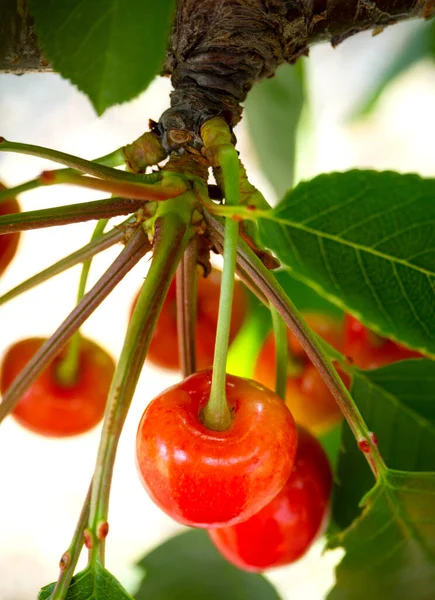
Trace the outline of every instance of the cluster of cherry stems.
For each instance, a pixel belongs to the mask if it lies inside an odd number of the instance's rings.
[[[279,335],[280,322],[274,317],[274,332],[267,337],[258,355],[254,370],[254,381],[225,374],[226,349],[241,328],[247,312],[247,295],[241,282],[234,279],[235,253],[232,259],[225,260],[223,283],[219,272],[213,269],[207,277],[196,277],[200,270],[195,267],[190,289],[196,293],[196,318],[193,332],[183,336],[183,327],[177,320],[177,286],[183,286],[183,278],[170,277],[161,294],[161,311],[142,344],[149,361],[164,368],[193,373],[179,384],[162,393],[148,405],[139,424],[136,447],[138,468],[144,486],[155,503],[175,520],[188,526],[206,528],[216,546],[229,561],[245,570],[256,571],[291,563],[302,556],[326,527],[333,476],[327,457],[316,437],[341,421],[342,413],[324,380],[293,333]],[[12,415],[23,426],[42,435],[59,437],[79,434],[93,428],[103,418],[110,389],[117,385],[114,361],[102,348],[77,334],[25,390],[13,408]],[[373,368],[411,356],[412,352],[374,335],[349,314],[343,324],[326,314],[304,314],[307,325],[334,348],[348,357],[360,368]],[[9,349],[3,359],[0,376],[0,390],[4,396],[20,374],[43,347],[47,340],[33,338],[20,341]],[[108,532],[107,520],[99,518],[92,528],[88,500],[78,528],[78,537],[90,550],[98,544],[99,550],[94,559],[104,560],[104,539]],[[0,274],[15,255],[19,233],[0,236]],[[60,562],[63,570],[77,559],[77,538]],[[0,216],[20,212],[15,199],[0,202]],[[143,289],[133,304],[132,322],[141,305],[150,301],[149,292]],[[221,318],[219,294],[226,287],[228,295],[220,301],[232,306],[232,312]],[[84,262],[78,300],[83,300],[89,262]],[[361,450],[369,455],[376,440],[359,439]],[[190,348],[179,358],[178,348],[187,338]],[[346,387],[351,383],[348,374],[336,368]],[[106,222],[100,221],[94,237],[101,236]],[[228,218],[229,227],[238,228],[237,222]],[[125,363],[134,371],[131,355]],[[231,247],[231,231],[224,243]],[[166,247],[165,265],[171,259]],[[144,310],[142,329],[148,317]],[[213,376],[217,369],[223,377]],[[140,357],[135,371],[140,371]],[[170,233],[162,231],[162,238]]]

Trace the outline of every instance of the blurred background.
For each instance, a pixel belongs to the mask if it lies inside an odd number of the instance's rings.
[[[391,169],[430,177],[435,175],[433,144],[435,137],[435,25],[414,21],[393,27],[374,37],[369,33],[359,34],[334,50],[328,45],[316,46],[296,67],[282,66],[274,79],[258,84],[248,99],[246,116],[236,130],[240,152],[251,179],[273,204],[296,182],[323,172],[356,168]],[[69,543],[93,471],[100,429],[72,439],[52,440],[33,435],[8,418],[0,430],[0,600],[34,600],[40,587],[57,578],[59,559]],[[157,119],[169,104],[170,81],[157,79],[146,92],[131,103],[110,109],[98,119],[86,97],[56,74],[33,74],[24,76],[0,75],[0,134],[10,140],[42,145],[90,159],[135,140],[147,127],[148,118]],[[106,565],[132,594],[143,574],[134,564],[149,550],[182,529],[154,506],[139,483],[134,460],[136,426],[146,405],[158,392],[178,381],[180,376],[145,365],[120,443],[113,484]],[[11,343],[26,337],[50,335],[74,307],[80,267],[76,267],[0,307],[0,357]],[[24,233],[15,259],[0,280],[0,294],[88,242],[93,230],[93,222]],[[103,345],[116,358],[120,353],[132,299],[146,274],[149,260],[145,258],[134,268],[82,328],[83,333]],[[342,556],[340,550],[322,555],[323,544],[321,540],[300,563],[268,574],[284,600],[322,600],[333,583],[333,568]],[[23,211],[100,198],[105,195],[66,186],[35,190],[19,197]],[[54,164],[28,156],[0,153],[0,180],[10,187],[36,177],[43,169],[54,168]],[[94,259],[88,285],[92,284],[121,250],[115,246]]]

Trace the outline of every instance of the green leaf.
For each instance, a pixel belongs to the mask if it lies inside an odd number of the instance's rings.
[[[352,313],[374,331],[431,355],[435,355],[435,330],[432,325],[435,317],[435,238],[433,234],[435,219],[435,179],[423,179],[416,175],[402,175],[393,172],[355,171],[322,175],[299,185],[270,213],[270,218],[260,219],[260,230],[264,242],[295,275],[338,306]]]
[[[73,577],[65,600],[134,600],[123,588],[113,575],[97,563],[96,567],[88,567]],[[50,597],[56,584],[52,583],[42,588],[38,595],[38,600],[49,600]]]
[[[255,150],[258,156],[261,169],[274,187],[279,199],[293,184],[295,160],[296,134],[304,100],[304,90],[303,63],[300,59],[295,66],[283,65],[278,68],[274,77],[257,83],[250,92],[245,103],[245,115]]]
[[[364,98],[362,103],[355,113],[356,118],[369,114],[376,106],[379,99],[388,86],[397,78],[419,61],[427,57],[435,60],[435,21],[431,21],[427,23],[421,22],[406,44],[396,53],[393,55],[393,59],[382,74],[376,85],[371,84],[369,94]]]
[[[225,598],[237,600],[279,600],[278,594],[269,582],[260,575],[247,573],[236,568],[226,561],[215,548],[204,530],[190,530],[176,536],[157,548],[140,561],[139,565],[145,569],[146,576],[135,596],[135,600],[221,600]]]
[[[161,69],[168,40],[174,4],[174,0],[132,0],[125,2],[118,0],[30,0],[30,11],[34,19],[39,42],[46,58],[61,75],[72,82],[89,97],[99,116],[110,106],[132,99],[145,89]]]
[[[435,473],[403,473],[396,471],[388,471],[383,481],[379,482],[364,499],[364,513],[348,529],[334,537],[328,547],[342,546],[347,553],[336,570],[336,584],[328,596],[328,600],[428,600],[434,599],[435,581]]]
[[[370,430],[376,433],[381,454],[389,468],[411,471],[435,471],[435,397],[434,393],[435,379],[434,362],[424,359],[415,359],[399,362],[377,370],[355,372],[351,393]],[[359,501],[373,484],[373,475],[348,426],[344,424],[337,473],[337,483],[334,489],[333,504],[333,519],[342,528],[347,527],[360,512]]]

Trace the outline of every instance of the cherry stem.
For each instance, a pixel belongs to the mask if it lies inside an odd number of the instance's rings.
[[[92,482],[89,487],[70,545],[62,557],[60,571],[58,579],[50,597],[49,600],[63,600],[66,598],[70,584],[72,578],[83,546],[83,534],[89,519],[90,502],[91,496]]]
[[[141,290],[129,325],[109,393],[93,481],[89,527],[92,543],[89,558],[90,564],[94,564],[97,559],[101,561],[104,554],[104,540],[98,539],[98,530],[100,525],[107,522],[108,516],[110,488],[117,447],[122,430],[160,311],[179,262],[193,232],[190,225],[195,198],[189,193],[182,199],[178,198],[162,204],[155,222],[155,231],[153,257],[149,271]]]
[[[224,267],[222,275],[220,295],[212,379],[210,397],[202,412],[203,423],[210,429],[220,431],[227,429],[232,423],[231,413],[226,400],[226,368],[229,340],[237,250],[238,230],[238,222],[226,218],[223,248]],[[225,196],[227,205],[235,205],[240,201],[239,186],[239,164],[237,150],[231,145],[224,145],[219,147],[218,158],[224,176]]]
[[[133,181],[122,178],[101,179],[93,177],[89,177],[63,171],[47,171],[42,173],[41,178],[41,182],[46,185],[69,184],[100,191],[133,199],[140,199],[144,201],[151,200],[168,200],[184,193],[188,190],[185,182],[181,176],[176,174],[162,171],[148,175],[137,175],[114,170],[115,172],[135,178]],[[144,183],[145,177],[149,179]]]
[[[368,428],[352,397],[333,366],[321,344],[319,344],[297,309],[273,275],[245,242],[239,240],[237,256],[237,264],[261,291],[268,301],[279,313],[321,375],[334,397],[359,444],[363,440],[367,440],[371,451],[364,454],[377,479],[385,473],[386,467],[376,444],[374,444]],[[223,234],[223,224],[213,216],[205,214],[206,220],[210,226],[212,239],[215,235],[221,241]]]
[[[0,306],[6,303],[14,298],[72,267],[87,260],[95,255],[120,242],[125,237],[125,233],[118,227],[105,234],[98,240],[90,243],[84,246],[80,249],[55,263],[46,269],[26,280],[0,297]]]
[[[284,400],[286,395],[288,352],[288,345],[286,325],[283,319],[273,305],[270,307],[272,319],[275,344],[275,359],[276,364],[275,381],[275,388],[276,394]]]
[[[124,198],[110,198],[94,201],[20,213],[7,214],[0,217],[0,235],[16,232],[43,228],[47,227],[65,225],[123,215],[128,215],[143,207],[143,201]]]
[[[17,196],[21,193],[40,187],[42,184],[39,177],[14,187],[5,189],[0,191],[0,203],[6,200]],[[92,162],[111,167],[122,165],[125,159],[124,158],[123,149],[120,148],[110,153],[95,159]],[[74,172],[74,169],[61,169],[63,172],[67,171]]]
[[[77,380],[79,364],[81,335],[79,330],[71,337],[65,357],[58,365],[56,371],[56,375],[61,384],[67,387],[73,385]],[[77,295],[77,304],[81,301],[85,293],[89,273],[91,265],[92,259],[87,259],[83,264],[80,277]],[[100,239],[108,222],[108,219],[102,219],[98,221],[91,238],[91,243],[96,240]]]
[[[95,161],[91,161],[62,152],[40,146],[20,143],[16,142],[12,142],[0,137],[0,151],[31,155],[37,157],[44,158],[69,167],[68,171],[77,171],[100,178],[109,180],[110,179],[132,181],[138,180],[136,175],[118,170],[106,165],[111,164],[123,165],[125,160],[123,148],[118,149],[111,153]],[[62,169],[54,172],[64,174],[68,172]]]
[[[197,246],[196,237],[193,237],[189,242],[176,272],[177,327],[177,333],[179,348],[179,353],[181,369],[183,377],[187,377],[196,371],[196,323],[197,301]]]
[[[59,353],[71,337],[124,277],[149,250],[149,241],[141,226],[132,236],[128,243],[114,262],[55,332],[40,348],[26,365],[5,393],[0,404],[0,423],[7,415],[18,403],[24,393]]]

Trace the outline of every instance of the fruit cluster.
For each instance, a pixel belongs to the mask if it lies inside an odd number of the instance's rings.
[[[137,464],[144,487],[159,507],[181,524],[208,529],[212,541],[229,561],[247,571],[259,571],[297,561],[326,527],[332,483],[332,473],[325,453],[315,436],[338,423],[342,416],[328,388],[294,336],[288,333],[288,361],[285,403],[271,390],[275,383],[275,343],[273,333],[267,337],[259,353],[254,370],[256,381],[227,375],[225,392],[232,422],[226,429],[217,431],[207,426],[204,411],[210,396],[221,279],[220,273],[214,269],[210,276],[198,280],[196,344],[198,371],[158,396],[146,408],[139,425],[136,444]],[[112,358],[94,342],[80,337],[76,368],[72,377],[66,378],[62,367],[67,359],[65,348],[23,395],[12,414],[21,425],[41,435],[63,437],[82,433],[94,427],[103,417],[108,392],[115,367]],[[330,316],[310,313],[304,316],[312,330],[359,367],[371,369],[418,354],[373,334],[353,317],[346,315],[344,325]],[[174,278],[171,284],[149,348],[148,360],[161,367],[179,370],[177,334],[176,283]],[[0,389],[3,394],[44,343],[44,339],[32,338],[15,343],[4,356],[0,376]],[[247,311],[247,296],[241,283],[236,281],[229,337],[231,342],[240,329]],[[0,273],[4,270],[15,253],[18,236],[0,236]],[[16,201],[0,205],[5,213],[18,210]],[[349,375],[339,370],[345,384],[350,385]]]

